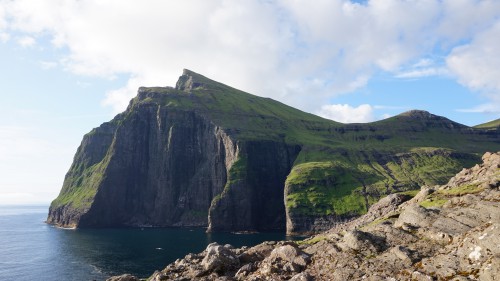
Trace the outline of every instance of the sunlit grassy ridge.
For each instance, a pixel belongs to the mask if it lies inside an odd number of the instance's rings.
[[[481,124],[474,126],[474,128],[485,129],[492,129],[499,128],[500,126],[500,119],[496,119],[486,123]]]

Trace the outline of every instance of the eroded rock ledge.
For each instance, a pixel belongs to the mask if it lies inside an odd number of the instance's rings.
[[[266,242],[250,248],[244,247],[236,249],[228,245],[210,244],[203,253],[189,255],[167,266],[164,270],[155,272],[148,280],[352,280],[497,280],[500,275],[500,171],[500,152],[484,154],[482,164],[469,169],[464,169],[443,186],[423,187],[419,193],[410,200],[405,195],[399,194],[390,195],[372,206],[367,214],[357,219],[300,242]],[[129,275],[122,275],[107,280],[139,280]]]

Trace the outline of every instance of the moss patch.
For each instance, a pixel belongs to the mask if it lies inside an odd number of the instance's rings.
[[[297,244],[302,245],[312,245],[324,240],[328,238],[327,237],[323,235],[319,235],[317,236],[300,241],[297,242]]]

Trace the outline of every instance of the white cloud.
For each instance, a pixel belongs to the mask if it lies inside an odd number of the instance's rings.
[[[389,114],[385,113],[387,114],[383,114],[381,117],[381,119],[386,119],[391,117],[394,115]]]
[[[8,41],[9,41],[10,37],[10,35],[9,34],[4,32],[0,32],[0,42],[5,43]]]
[[[36,40],[33,37],[29,36],[25,36],[17,38],[17,42],[21,47],[26,48],[34,46],[36,44]]]
[[[443,67],[436,67],[434,68],[422,68],[410,70],[400,73],[395,76],[397,78],[417,78],[433,76],[445,76],[449,74],[449,72],[447,68]]]
[[[496,113],[498,117],[500,110],[500,58],[498,55],[500,52],[500,21],[490,28],[478,34],[471,43],[454,48],[446,62],[450,70],[457,78],[460,83],[483,94],[490,101],[474,108],[460,111],[469,112]]]
[[[500,92],[500,59],[499,52],[500,54],[500,21],[497,24],[479,34],[471,43],[454,48],[447,60],[448,67],[458,78],[461,83],[468,87],[480,90],[489,91],[495,91]]]
[[[362,123],[374,121],[373,112],[373,107],[367,104],[363,104],[356,107],[351,106],[347,104],[331,104],[329,105],[323,105],[320,111],[316,114],[325,118],[344,123]]]
[[[108,93],[104,103],[122,111],[131,96],[135,95],[137,85],[173,85],[183,68],[188,68],[252,93],[272,97],[309,111],[316,109],[318,104],[325,104],[332,97],[364,87],[375,72],[384,71],[395,73],[399,77],[410,78],[448,74],[443,65],[431,65],[427,58],[437,49],[446,56],[451,48],[459,42],[476,41],[480,31],[491,27],[500,16],[500,1],[486,0],[400,1],[396,0],[378,1],[370,0],[364,5],[345,0],[317,0],[313,5],[307,0],[284,1],[232,1],[228,0],[198,1],[193,0],[175,1],[150,0],[146,6],[143,1],[133,0],[124,2],[113,0],[90,1],[67,0],[41,1],[22,0],[12,1],[0,1],[10,21],[6,24],[10,30],[26,34],[33,44],[39,34],[50,37],[55,47],[68,49],[63,65],[67,70],[80,74],[112,78],[120,74],[130,75],[130,81],[122,88]],[[453,72],[467,85],[473,85],[460,72],[453,68]],[[455,49],[451,58],[463,56],[467,49]],[[492,77],[488,75],[483,79],[492,84]]]

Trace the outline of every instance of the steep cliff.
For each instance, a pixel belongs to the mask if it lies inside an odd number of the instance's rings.
[[[61,192],[51,205],[47,222],[66,227],[153,226],[207,226],[209,231],[245,231],[286,230],[291,233],[320,231],[346,219],[365,213],[371,204],[387,194],[411,190],[423,184],[440,184],[464,166],[471,166],[479,161],[479,155],[488,150],[500,150],[500,130],[474,129],[424,111],[412,111],[382,121],[366,124],[343,124],[324,119],[295,109],[271,99],[254,96],[211,80],[186,69],[175,87],[140,88],[137,97],[132,99],[126,111],[85,135],[65,179]]]

